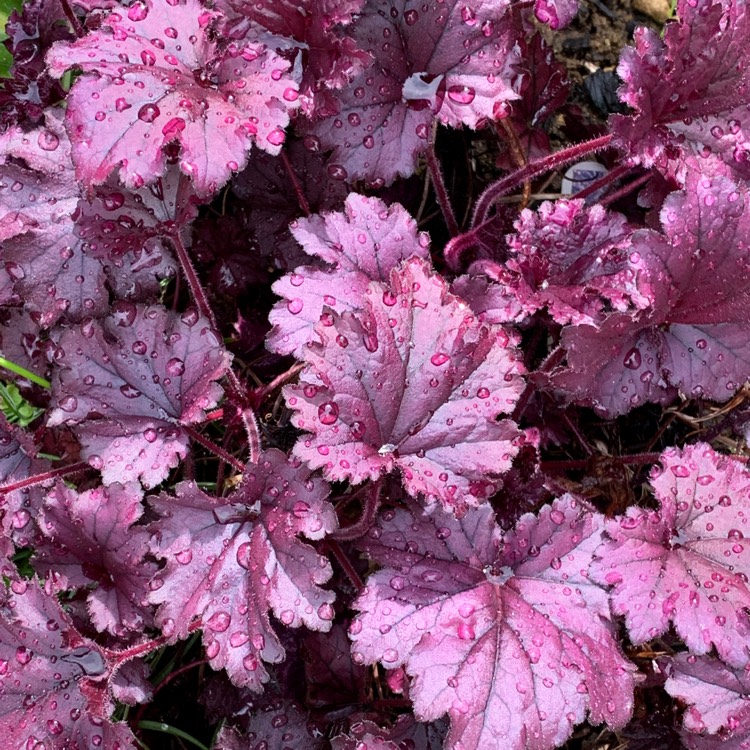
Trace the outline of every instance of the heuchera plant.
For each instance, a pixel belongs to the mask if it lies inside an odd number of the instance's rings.
[[[29,0],[8,17],[5,44],[12,61],[0,91],[0,743],[9,750],[123,750],[196,747],[205,750],[545,750],[584,747],[750,749],[750,481],[746,445],[750,430],[750,140],[750,14],[746,0],[680,0],[664,29],[640,28],[620,54],[618,110],[599,122],[568,101],[572,83],[550,40],[577,16],[572,0]],[[561,169],[598,157],[609,171],[575,195],[556,193]]]

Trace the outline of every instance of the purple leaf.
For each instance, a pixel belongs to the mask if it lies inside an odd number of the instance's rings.
[[[5,268],[13,282],[13,288],[16,299],[24,301],[28,310],[37,317],[42,327],[49,327],[63,316],[69,321],[77,322],[88,316],[98,317],[106,314],[109,308],[109,297],[105,284],[106,280],[101,262],[84,252],[82,244],[75,234],[75,225],[69,221],[56,228],[14,237],[3,243],[3,252],[6,259]]]
[[[356,45],[378,61],[341,91],[333,91],[339,110],[309,127],[308,147],[334,150],[328,172],[344,179],[363,179],[380,184],[392,182],[398,175],[407,176],[413,173],[418,153],[424,150],[433,118],[449,126],[477,128],[481,120],[494,118],[495,109],[501,101],[519,98],[512,86],[514,67],[520,56],[515,46],[517,32],[506,2],[499,0],[476,3],[471,7],[457,0],[430,4],[407,0],[370,0],[350,30]]]
[[[637,253],[645,268],[639,287],[643,295],[653,298],[651,307],[631,314],[613,313],[597,328],[585,324],[564,329],[561,342],[567,351],[567,367],[552,375],[552,383],[580,402],[589,404],[607,416],[620,414],[647,401],[666,403],[674,397],[675,388],[685,395],[725,401],[750,375],[750,262],[744,248],[750,239],[750,218],[746,209],[747,195],[728,178],[695,175],[688,178],[687,192],[670,194],[661,212],[664,236],[650,230],[640,230],[631,237],[631,259]]]
[[[362,545],[372,560],[384,567],[372,576],[353,606],[361,612],[350,628],[355,663],[381,662],[390,669],[402,664],[413,679],[410,692],[418,720],[433,720],[447,713],[452,721],[445,748],[493,748],[500,740],[510,750],[543,750],[561,745],[588,713],[591,723],[607,722],[612,728],[624,725],[631,715],[633,692],[632,668],[621,654],[609,623],[609,606],[605,592],[587,579],[585,572],[601,536],[602,518],[568,495],[540,511],[539,516],[523,515],[513,530],[502,537],[488,505],[469,510],[461,521],[436,509],[431,513],[387,510]]]
[[[79,321],[87,316],[102,316],[108,311],[109,299],[106,281],[118,296],[139,300],[154,300],[159,290],[159,279],[174,274],[173,263],[157,238],[167,222],[188,220],[190,209],[185,180],[181,186],[174,169],[169,178],[136,196],[116,186],[98,190],[91,203],[79,199],[70,154],[70,145],[61,124],[50,114],[46,126],[26,134],[16,128],[3,135],[7,157],[0,185],[6,185],[8,214],[0,217],[0,232],[4,234],[3,252],[5,284],[0,283],[0,296],[13,303],[23,301],[42,327],[49,327],[62,316],[69,322]],[[127,269],[127,281],[121,280],[123,266]],[[29,168],[19,165],[21,158]]]
[[[44,459],[34,457],[38,450],[37,445],[25,431],[8,423],[4,416],[0,414],[0,484],[8,484],[25,479],[31,475],[49,470],[50,462]],[[38,509],[44,494],[37,488],[28,488],[1,495],[0,500],[0,538],[13,539],[20,546],[30,545],[30,537],[36,532],[36,526],[32,521],[32,514]],[[4,548],[3,552],[15,553],[11,544],[11,549]]]
[[[301,436],[293,451],[312,468],[322,468],[328,479],[361,482],[398,468],[412,497],[422,493],[459,513],[489,497],[495,490],[495,478],[506,471],[524,438],[511,420],[496,421],[499,415],[509,413],[523,388],[522,365],[517,359],[514,342],[502,327],[478,324],[462,300],[452,295],[443,279],[432,272],[426,261],[414,258],[391,272],[390,284],[370,282],[361,315],[328,313],[316,329],[322,343],[312,342],[301,353],[309,367],[300,375],[300,384],[285,388],[286,403],[294,410],[293,425],[312,434]]]
[[[135,739],[126,724],[111,724],[108,717],[113,708],[106,685],[112,666],[108,661],[108,654],[95,643],[83,637],[75,630],[62,610],[54,592],[43,591],[35,582],[15,580],[3,591],[0,607],[0,729],[6,746],[15,748],[48,747],[52,750],[63,750],[70,747],[113,749],[118,744],[124,750],[135,750]]]
[[[71,146],[66,133],[56,113],[50,112],[46,118],[46,124],[28,132],[17,125],[0,134],[0,196],[0,239],[4,240],[16,233],[35,228],[46,229],[51,224],[61,224],[74,212],[79,195],[71,160]]]
[[[326,110],[332,100],[329,89],[342,87],[373,64],[372,55],[357,48],[355,42],[341,27],[351,23],[354,16],[362,10],[365,0],[255,0],[228,0],[231,7],[245,18],[251,19],[274,34],[294,39],[306,53],[306,61],[300,83],[300,105],[307,116],[313,117],[318,109]]]
[[[644,264],[640,256],[631,250],[630,242],[633,231],[623,216],[598,206],[588,208],[579,200],[561,200],[554,203],[544,201],[536,211],[525,209],[515,225],[515,233],[508,237],[510,255],[498,280],[505,292],[520,300],[528,315],[545,306],[556,322],[597,323],[608,308],[623,311],[646,308],[651,301],[638,287],[639,276],[643,271]]]
[[[621,100],[636,112],[632,115],[616,115],[611,118],[612,131],[632,158],[645,166],[655,165],[668,173],[676,172],[682,182],[687,173],[715,159],[720,161],[742,179],[750,178],[746,103],[750,97],[750,78],[745,74],[750,61],[747,39],[750,32],[750,18],[743,3],[680,0],[677,13],[679,20],[666,23],[662,40],[652,29],[638,28],[635,37],[635,46],[624,49],[617,71],[624,83],[619,93]]]
[[[731,738],[733,744],[727,747],[741,747],[740,740],[747,741],[750,734],[750,708],[747,697],[750,693],[750,678],[746,668],[733,668],[714,658],[689,654],[678,654],[671,660],[671,673],[664,686],[667,693],[689,706],[683,717],[683,726],[688,733],[715,735],[721,733],[725,739]]]
[[[313,331],[325,308],[337,313],[361,310],[369,281],[388,281],[392,270],[402,261],[414,256],[429,259],[429,238],[426,233],[418,233],[416,222],[399,203],[387,207],[381,200],[350,193],[343,212],[331,212],[296,221],[291,226],[292,233],[308,255],[318,258],[331,266],[330,270],[320,266],[303,266],[276,282],[272,289],[285,300],[276,304],[268,317],[274,327],[268,338],[268,348],[279,353],[292,353],[301,358],[305,344],[318,338]]]
[[[166,162],[163,147],[175,141],[181,146],[180,170],[192,178],[197,194],[209,197],[243,166],[252,143],[271,153],[278,153],[285,137],[284,131],[298,96],[297,84],[289,73],[290,63],[260,41],[244,40],[222,45],[211,40],[210,29],[219,14],[205,10],[198,0],[185,0],[173,4],[166,0],[140,1],[107,17],[100,28],[73,43],[56,43],[46,58],[52,74],[58,76],[74,65],[83,71],[67,98],[67,127],[74,135],[73,154],[78,178],[89,186],[103,183],[115,168],[128,188],[138,188],[164,174]]]
[[[412,750],[440,750],[443,746],[446,727],[443,721],[430,724],[418,723],[410,715],[401,715],[391,728],[385,729],[367,719],[350,720],[349,730],[344,734],[338,735],[331,740],[332,750],[361,750],[365,747],[369,750],[401,750],[405,748]]]
[[[451,291],[466,301],[482,323],[503,323],[520,322],[526,314],[522,305],[515,294],[505,284],[497,283],[501,275],[492,275],[493,281],[488,278],[489,274],[481,275],[468,274],[460,276],[454,280],[451,286]]]
[[[222,392],[216,381],[227,371],[230,357],[205,320],[191,309],[180,317],[160,306],[144,306],[118,301],[108,317],[98,321],[85,321],[79,326],[61,331],[58,342],[58,369],[53,380],[54,409],[48,419],[48,425],[71,424],[83,445],[83,455],[94,468],[100,469],[105,483],[141,481],[148,488],[160,483],[186,453],[188,438],[180,426],[203,421],[206,410],[215,406]]]
[[[223,727],[217,737],[215,750],[255,750],[259,748],[266,750],[287,750],[287,748],[297,748],[307,750],[320,750],[323,746],[322,738],[315,735],[308,725],[309,717],[292,702],[279,700],[269,704],[254,713],[244,736],[230,727]]]
[[[513,84],[521,99],[506,103],[507,116],[528,162],[546,156],[551,152],[549,136],[545,127],[546,121],[565,104],[571,87],[565,66],[556,60],[553,50],[544,40],[540,32],[527,39],[518,40],[522,47],[522,56],[516,67],[519,74]],[[506,150],[496,162],[501,169],[514,170],[517,164],[508,145]]]
[[[151,670],[150,666],[141,659],[132,659],[119,666],[110,683],[110,687],[113,695],[116,700],[129,706],[133,706],[139,703],[147,703],[153,699],[153,687],[148,678]]]
[[[158,240],[176,226],[187,227],[197,213],[197,200],[189,180],[182,175],[176,167],[170,166],[163,177],[148,186],[131,192],[123,188],[112,178],[96,189],[90,202],[81,201],[76,219],[76,234],[86,242],[85,250],[88,255],[105,260],[117,260],[130,253],[138,260],[146,248],[158,246],[160,253],[164,253],[163,243]]]
[[[333,594],[319,587],[331,577],[331,565],[310,546],[297,538],[298,533],[317,540],[336,527],[335,514],[326,499],[327,487],[320,479],[311,479],[308,469],[288,463],[283,453],[273,450],[262,456],[258,466],[248,465],[243,484],[233,495],[222,499],[206,495],[189,482],[178,484],[176,498],[163,493],[149,502],[163,519],[152,525],[155,554],[168,562],[164,571],[151,582],[151,602],[158,604],[157,623],[168,636],[176,639],[187,637],[193,617],[202,619],[206,653],[214,669],[225,668],[234,683],[259,692],[269,676],[262,662],[282,662],[285,652],[271,624],[269,610],[288,628],[302,625],[327,632],[333,618]]]
[[[289,231],[289,223],[302,215],[300,204],[283,161],[256,149],[249,158],[247,168],[232,181],[232,192],[243,201],[244,224],[240,225],[246,249],[250,234],[250,246],[264,256],[269,256],[274,267],[286,271],[306,262],[307,257]],[[311,211],[328,211],[340,208],[348,194],[346,187],[340,180],[331,179],[325,170],[324,154],[307,149],[300,139],[294,138],[285,143],[285,150]],[[247,266],[246,251],[239,262]]]
[[[311,632],[304,640],[301,651],[305,666],[306,690],[305,703],[310,706],[322,708],[331,704],[350,704],[356,702],[365,695],[366,669],[352,662],[349,644],[345,628],[339,624],[334,624],[331,630],[325,633]]]
[[[747,584],[750,567],[750,546],[744,540],[750,509],[750,476],[742,463],[716,453],[708,444],[700,443],[683,449],[669,449],[661,455],[661,466],[652,471],[651,484],[660,507],[654,511],[631,506],[625,515],[607,522],[606,531],[609,538],[599,549],[590,573],[595,581],[612,586],[612,602],[615,613],[624,615],[632,642],[641,643],[662,635],[672,623],[679,635],[695,654],[706,654],[714,646],[720,657],[733,666],[745,666],[750,660],[742,608],[750,606],[750,589]]]
[[[61,5],[55,0],[30,0],[9,14],[5,28],[7,38],[3,43],[14,59],[11,69],[12,77],[0,79],[0,131],[16,124],[22,124],[27,130],[43,121],[45,108],[62,100],[65,95],[64,89],[45,72],[44,55],[55,41],[73,38]]]
[[[143,527],[133,526],[142,516],[142,493],[139,487],[113,484],[106,488],[96,488],[80,494],[59,482],[48,495],[43,507],[39,525],[48,539],[47,544],[37,545],[34,561],[36,570],[41,573],[48,571],[66,575],[67,587],[95,586],[86,599],[93,626],[99,631],[107,631],[122,638],[132,632],[141,632],[151,624],[152,616],[147,603],[148,583],[157,567],[144,559],[148,551],[148,534]]]

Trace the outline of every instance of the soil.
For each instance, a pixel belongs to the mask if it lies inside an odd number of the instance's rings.
[[[571,103],[579,106],[586,117],[603,124],[607,116],[620,108],[615,92],[620,83],[616,71],[621,50],[627,45],[632,43],[633,33],[638,26],[646,26],[660,32],[662,25],[634,9],[631,0],[579,0],[579,12],[573,22],[564,29],[546,34],[548,41],[554,49],[557,60],[566,65],[573,87],[571,94]],[[604,92],[597,96],[597,90]]]

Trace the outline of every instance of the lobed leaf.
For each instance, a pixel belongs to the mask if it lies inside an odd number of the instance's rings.
[[[278,153],[285,138],[284,131],[299,94],[290,63],[260,41],[245,39],[225,45],[215,42],[210,27],[220,14],[206,10],[199,0],[141,0],[106,17],[100,28],[71,43],[57,42],[46,56],[51,73],[58,77],[73,66],[83,71],[67,98],[66,126],[73,135],[73,157],[78,178],[90,187],[104,182],[115,168],[126,186],[132,190],[163,176],[167,164],[163,148],[174,142],[180,145],[180,170],[191,177],[198,195],[213,195],[245,162],[252,143],[271,153]]]
[[[312,342],[302,353],[308,368],[300,375],[300,384],[284,388],[288,406],[294,410],[293,424],[311,434],[299,438],[293,452],[312,468],[322,468],[326,478],[359,483],[399,468],[407,491],[413,496],[421,493],[458,513],[486,499],[495,491],[494,479],[506,471],[524,438],[513,422],[496,418],[511,411],[523,387],[522,368],[509,335],[500,327],[480,324],[467,310],[465,303],[450,293],[447,285],[423,260],[414,258],[391,272],[390,283],[370,282],[361,315],[328,313],[316,329],[322,343]]]
[[[151,601],[159,606],[155,622],[172,639],[185,638],[195,617],[201,620],[207,657],[215,669],[225,668],[234,683],[260,693],[269,676],[262,662],[275,663],[283,660],[285,652],[269,619],[269,610],[287,627],[305,626],[326,632],[331,627],[333,594],[319,587],[332,576],[329,562],[297,537],[301,534],[317,540],[337,526],[332,507],[326,500],[327,486],[318,479],[312,479],[307,469],[288,462],[280,451],[272,450],[263,455],[258,465],[249,465],[242,484],[236,492],[223,499],[204,494],[191,481],[178,484],[175,497],[163,493],[149,501],[162,518],[152,525],[154,554],[166,561],[166,567],[151,581]]]
[[[470,509],[460,521],[438,509],[431,511],[386,510],[361,546],[383,569],[370,576],[354,606],[360,613],[350,626],[354,662],[370,664],[380,660],[388,669],[403,665],[412,679],[410,693],[418,720],[425,721],[449,714],[451,725],[444,748],[503,746],[517,750],[541,750],[561,745],[588,713],[592,723],[606,722],[614,728],[627,723],[632,707],[632,668],[621,654],[609,623],[609,606],[605,592],[586,577],[586,571],[601,536],[602,518],[568,495],[543,508],[537,517],[527,514],[503,537],[488,505]]]
[[[107,654],[100,646],[79,634],[73,627],[56,599],[55,592],[43,589],[35,582],[14,580],[4,585],[0,601],[0,728],[7,747],[20,748],[44,746],[54,750],[76,747],[88,749],[109,748],[136,749],[135,739],[125,723],[110,723],[109,716],[114,706],[108,694],[107,683],[112,667]]]
[[[683,184],[692,171],[712,171],[712,162],[722,165],[735,179],[746,180],[750,177],[746,104],[750,94],[750,79],[747,75],[749,51],[746,42],[750,27],[750,20],[745,3],[705,0],[681,0],[677,4],[678,20],[667,23],[662,40],[655,31],[645,28],[636,29],[635,47],[628,47],[622,52],[617,71],[624,83],[619,92],[620,99],[634,110],[633,115],[614,115],[610,122],[612,132],[631,156],[631,160],[647,166],[654,165],[669,174],[675,174]]]
[[[379,199],[351,193],[347,196],[343,212],[331,212],[292,222],[291,232],[307,254],[328,264],[330,269],[319,266],[301,266],[275,283],[272,289],[285,300],[276,304],[268,317],[274,327],[268,337],[268,348],[279,353],[294,353],[300,358],[303,354],[303,347],[309,342],[317,339],[314,329],[325,309],[338,313],[361,310],[370,281],[388,281],[391,273],[402,261],[412,257],[428,258],[429,238],[425,233],[418,233],[416,222],[398,203],[388,207]]]
[[[612,587],[612,604],[615,612],[624,616],[632,642],[641,643],[662,635],[671,624],[694,654],[706,654],[714,647],[722,659],[732,666],[744,668],[750,661],[746,637],[748,630],[743,610],[750,607],[750,588],[747,583],[750,572],[750,548],[744,540],[750,509],[750,476],[740,462],[717,453],[704,442],[681,449],[672,448],[663,452],[660,465],[651,474],[651,484],[659,505],[655,511],[637,507],[630,507],[625,515],[608,521],[605,528],[608,538],[597,551],[591,574],[593,580]]]
[[[746,193],[728,178],[693,175],[688,180],[688,190],[668,196],[661,213],[664,235],[651,230],[639,230],[631,238],[631,253],[637,253],[644,269],[638,289],[653,301],[649,307],[630,313],[613,313],[600,324],[571,326],[563,330],[562,343],[567,351],[567,367],[555,373],[550,381],[577,400],[593,406],[600,413],[611,417],[648,401],[665,404],[674,398],[675,388],[685,396],[703,397],[718,401],[726,400],[750,375],[750,326],[750,265],[745,249],[750,241],[750,227]]]
[[[206,321],[192,309],[179,316],[158,305],[146,306],[122,301],[115,304],[109,316],[97,321],[87,320],[79,326],[61,331],[58,339],[57,359],[60,369],[55,372],[52,389],[54,406],[47,425],[72,425],[83,446],[82,454],[94,468],[99,469],[106,484],[140,481],[149,488],[164,480],[169,472],[187,452],[188,437],[180,427],[203,421],[206,410],[215,406],[222,392],[216,381],[227,371],[230,357]]]
[[[476,129],[481,121],[493,118],[499,102],[519,98],[511,84],[515,65],[520,57],[515,46],[517,31],[505,0],[481,0],[470,5],[456,0],[426,3],[415,0],[369,0],[350,30],[356,46],[372,55],[377,64],[368,68],[341,91],[333,92],[338,110],[308,126],[307,144],[310,149],[333,149],[329,173],[348,180],[363,179],[381,185],[413,173],[418,154],[425,149],[433,117],[452,127],[466,126]]]
[[[142,492],[139,486],[113,484],[106,488],[100,487],[80,493],[60,483],[47,495],[38,523],[48,542],[36,546],[34,564],[38,573],[50,572],[65,576],[67,586],[74,588],[95,585],[87,597],[88,610],[94,627],[99,631],[106,631],[123,638],[130,632],[141,633],[152,621],[152,615],[147,604],[148,582],[156,571],[156,565],[145,559],[148,552],[148,535],[144,528],[135,525],[142,515]]]

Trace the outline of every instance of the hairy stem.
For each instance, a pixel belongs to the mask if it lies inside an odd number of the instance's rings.
[[[52,479],[69,476],[93,468],[86,462],[78,462],[67,466],[61,467],[16,481],[7,483],[0,485],[0,499],[4,495],[23,489],[40,484]]]
[[[228,383],[232,399],[236,404],[246,431],[251,462],[257,462],[260,450],[260,436],[255,415],[252,409],[247,406],[248,402],[247,395],[235,372],[230,367],[227,373]],[[220,335],[214,314],[208,302],[207,296],[179,234],[179,230],[175,230],[171,235],[177,256],[199,311],[207,318],[216,333]]]
[[[364,587],[364,583],[344,552],[337,541],[328,536],[325,542],[325,546],[334,556],[347,576],[358,591]]]
[[[608,206],[642,186],[652,178],[653,174],[649,172],[633,180],[616,191],[604,197],[600,202],[603,206]]]
[[[452,237],[457,236],[460,232],[453,208],[446,188],[441,166],[439,161],[435,152],[435,145],[437,126],[437,121],[432,126],[432,131],[427,150],[426,157],[431,179],[437,200],[441,210],[449,232]]]
[[[518,424],[532,396],[537,387],[532,383],[528,382],[517,403],[511,416],[512,420]],[[536,371],[541,373],[548,372],[561,362],[565,355],[565,350],[559,345],[547,356]]]
[[[522,168],[528,164],[528,160],[522,148],[516,131],[509,119],[503,118],[496,122],[496,131],[500,126],[507,137],[512,155],[517,167]],[[519,207],[521,210],[528,205],[531,194],[531,181],[528,177],[523,183],[523,193],[521,203]]]
[[[605,174],[601,177],[595,180],[579,191],[570,196],[571,199],[585,199],[599,191],[603,188],[615,182],[630,171],[630,167],[619,165],[611,171]]]
[[[372,525],[380,508],[382,489],[383,484],[382,480],[375,483],[366,497],[361,517],[355,523],[332,532],[329,536],[329,538],[341,541],[350,541],[362,537]]]
[[[182,425],[182,429],[194,440],[225,462],[237,469],[240,473],[244,472],[245,468],[244,464],[210,439],[200,433],[190,426]]]
[[[308,218],[311,214],[310,206],[305,196],[296,173],[293,168],[284,149],[282,149],[279,155],[292,184],[301,209]]]
[[[213,329],[218,333],[219,329],[212,309],[209,303],[204,289],[199,279],[192,261],[182,240],[178,226],[170,235],[178,260],[189,286],[192,297],[201,315],[208,319]]]
[[[85,32],[79,20],[76,16],[68,0],[60,0],[61,6],[66,17],[70,23],[76,36],[80,38],[84,36]]]
[[[270,394],[282,386],[295,378],[306,366],[304,363],[297,363],[286,371],[277,376],[268,384],[256,389],[253,393],[253,401],[256,407]]]
[[[569,147],[532,162],[490,185],[480,197],[475,208],[472,224],[473,230],[487,222],[494,201],[503,196],[525,181],[533,179],[539,175],[558,168],[570,162],[604,149],[611,145],[614,137],[611,133],[597,138]]]

